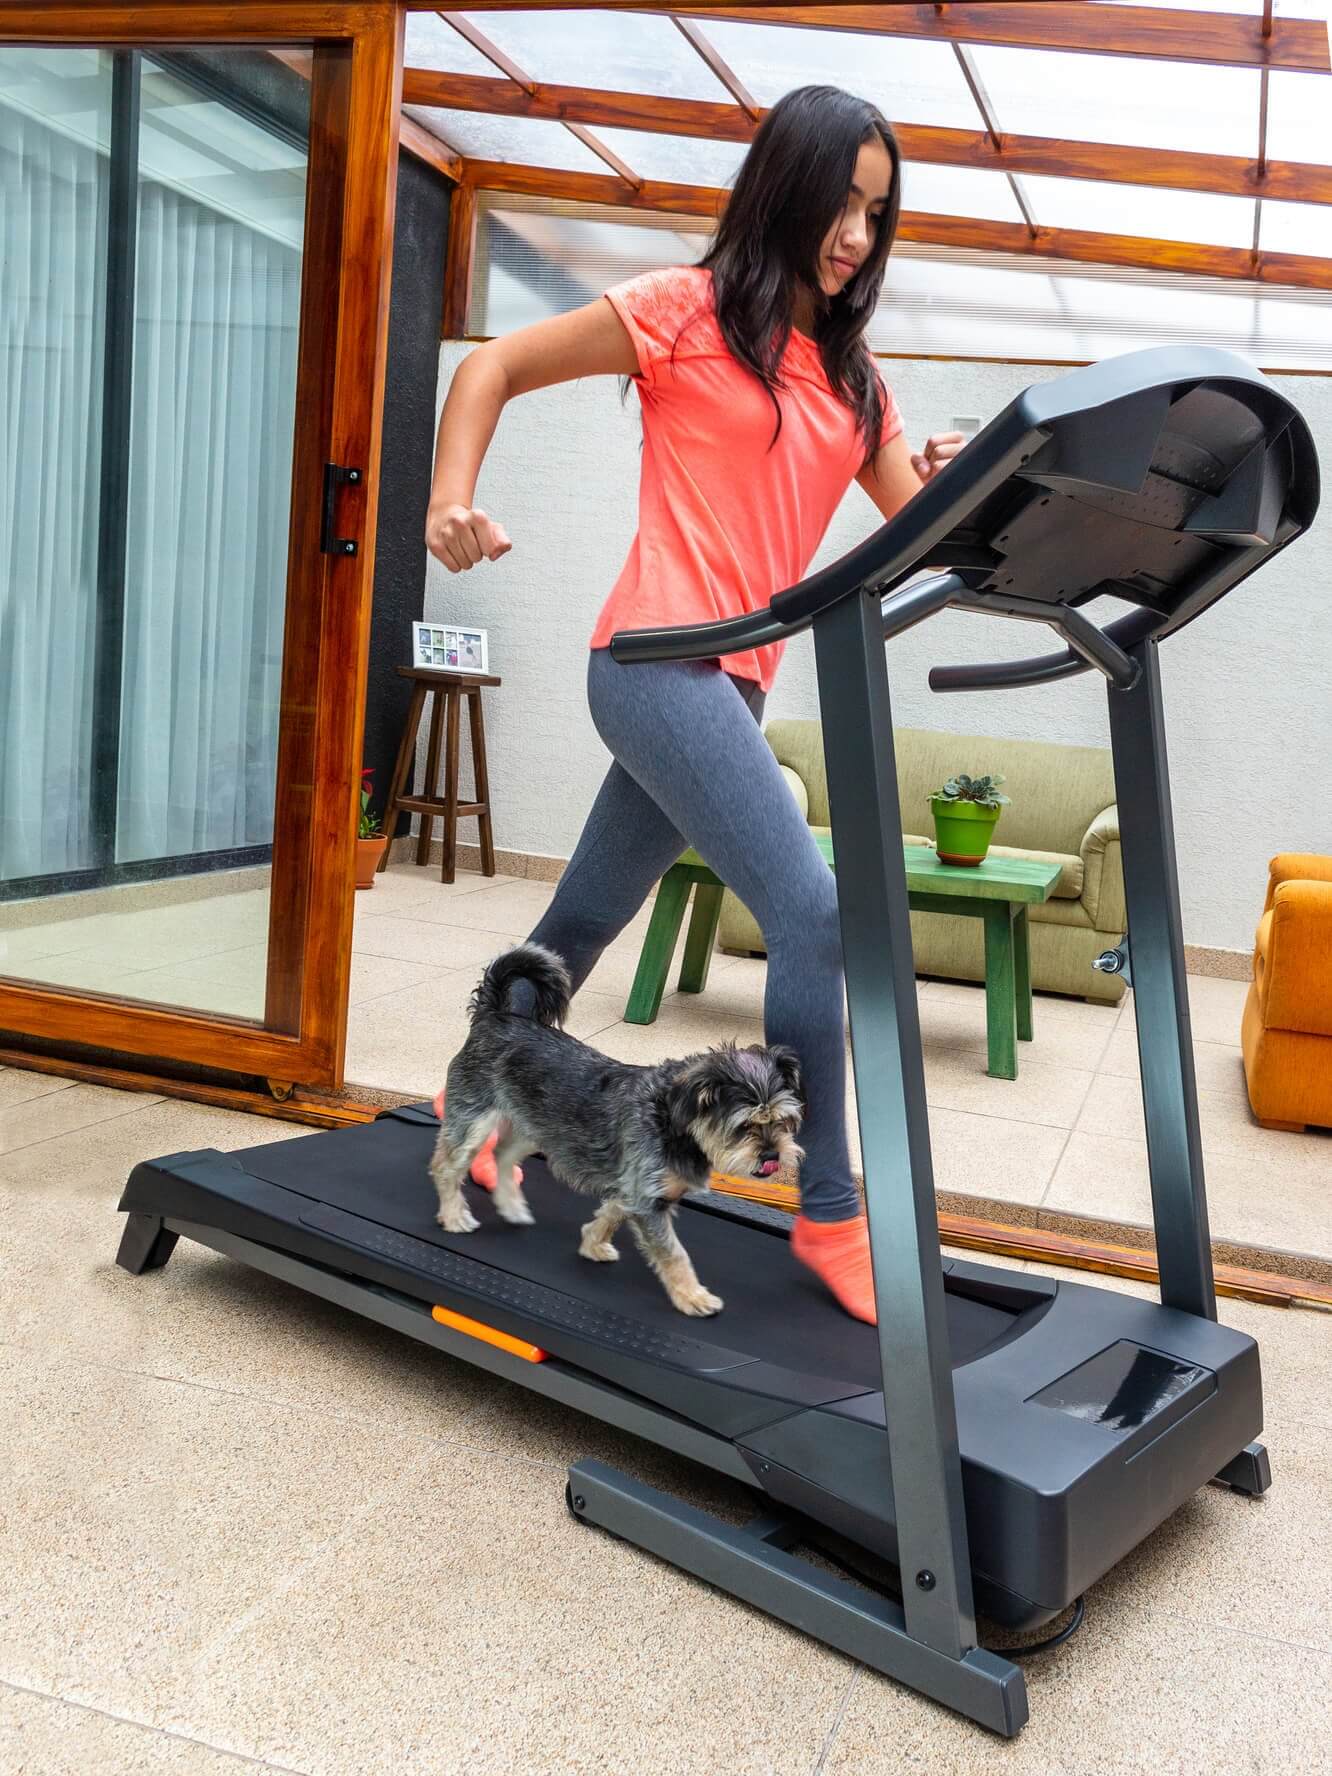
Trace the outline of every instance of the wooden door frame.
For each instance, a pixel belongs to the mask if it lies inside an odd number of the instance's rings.
[[[405,13],[397,0],[230,0],[225,4],[162,0],[113,5],[101,0],[0,0],[0,44],[134,46],[315,44],[305,247],[339,248],[337,289],[303,277],[269,945],[266,1024],[31,983],[0,981],[0,1028],[11,1051],[14,1038],[136,1057],[294,1085],[340,1088],[347,1016],[354,860],[374,559],[397,165]],[[319,554],[322,467],[325,460],[361,469],[360,480],[338,496],[336,533],[358,540],[355,556]],[[307,579],[289,565],[303,560],[316,563]],[[291,598],[291,584],[310,586],[309,599]]]

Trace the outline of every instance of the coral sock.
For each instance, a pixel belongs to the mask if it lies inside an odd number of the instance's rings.
[[[492,1131],[473,1161],[469,1173],[472,1182],[490,1191],[497,1187],[498,1177],[495,1155],[497,1140],[497,1131]],[[441,1089],[433,1099],[433,1108],[438,1119],[442,1122],[444,1115],[445,1092]],[[523,1177],[521,1167],[515,1166],[513,1170],[515,1184],[521,1184]]]
[[[823,1281],[843,1308],[854,1317],[872,1324],[877,1324],[867,1218],[862,1215],[836,1222],[816,1222],[797,1214],[792,1232],[791,1244],[794,1255]]]

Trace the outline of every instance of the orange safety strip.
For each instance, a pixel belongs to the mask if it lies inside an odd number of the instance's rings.
[[[792,1185],[768,1179],[746,1178],[713,1172],[709,1186],[715,1191],[736,1196],[743,1199],[794,1211],[799,1208],[799,1193]]]
[[[547,1352],[541,1348],[441,1306],[432,1306],[432,1317],[438,1322],[462,1333],[492,1345],[527,1361],[538,1362],[546,1360]]]

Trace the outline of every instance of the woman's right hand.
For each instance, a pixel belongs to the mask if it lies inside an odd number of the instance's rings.
[[[511,550],[512,544],[503,527],[491,519],[481,509],[452,504],[438,508],[430,507],[427,518],[426,541],[429,551],[452,573],[467,571],[483,559],[495,561]]]

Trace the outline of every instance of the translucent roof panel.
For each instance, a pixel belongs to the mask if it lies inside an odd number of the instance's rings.
[[[1332,206],[1263,201],[1260,228],[1260,251],[1320,256],[1332,258]]]
[[[608,147],[641,178],[713,187],[729,187],[746,153],[746,144],[608,128],[598,125],[590,132]]]
[[[535,81],[688,98],[729,101],[730,95],[667,17],[632,13],[496,11],[464,16]],[[412,48],[409,19],[408,52]],[[493,65],[486,63],[489,73],[497,73]]]
[[[1257,69],[1222,68],[1188,63],[976,45],[969,51],[1001,131],[1054,138],[1230,154],[1255,154],[1259,129],[1260,75]]]
[[[1327,164],[1332,163],[1332,121],[1329,117],[1329,102],[1332,97],[1328,76],[1275,71],[1270,75],[1267,148],[1270,159]]]
[[[978,127],[977,109],[951,47],[938,42],[855,34],[838,31],[723,22],[707,18],[697,22],[759,104],[770,106],[788,91],[807,84],[840,85],[876,103],[890,120],[963,128]]]
[[[1254,201],[1247,198],[1195,193],[1098,181],[1065,179],[1023,174],[1019,180],[1037,225],[1214,245],[1250,247],[1252,243]]]
[[[436,13],[415,12],[407,14],[404,60],[405,67],[500,78],[500,70],[471,45],[463,36]]]
[[[1009,181],[1001,172],[910,162],[904,162],[902,209],[1021,223],[1023,218]]]
[[[407,105],[402,110],[466,158],[586,172],[607,172],[606,164],[594,155],[569,131],[557,122]]]

